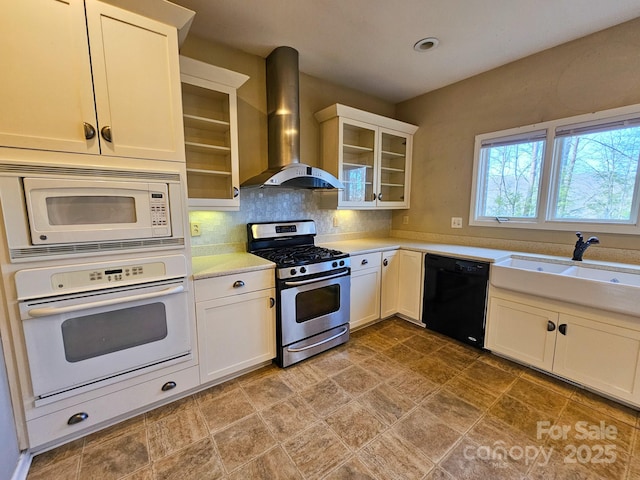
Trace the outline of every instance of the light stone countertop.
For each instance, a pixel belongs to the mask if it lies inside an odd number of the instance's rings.
[[[335,249],[354,255],[363,254],[381,251],[395,250],[400,248],[417,251],[458,257],[477,261],[496,262],[506,259],[516,252],[466,246],[426,243],[407,239],[385,238],[360,239],[325,243],[318,243],[319,246]],[[192,262],[194,280],[266,269],[275,269],[275,264],[258,256],[243,252],[193,257]]]
[[[252,271],[268,269],[275,269],[275,264],[258,256],[243,252],[233,253],[204,256],[197,256],[192,258],[193,278],[194,280]]]
[[[451,245],[419,242],[414,240],[398,238],[381,238],[377,239],[361,239],[324,243],[320,243],[321,246],[338,250],[354,255],[370,253],[378,251],[392,250],[400,248],[422,252],[463,258],[477,261],[496,262],[506,259],[518,252],[458,245]]]

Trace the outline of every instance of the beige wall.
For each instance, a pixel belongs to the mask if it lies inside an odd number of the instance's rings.
[[[264,58],[249,54],[190,35],[181,50],[181,54],[199,60],[248,75],[250,79],[239,89],[238,96],[240,182],[260,173],[267,168],[267,127],[265,65]],[[393,104],[349,88],[339,86],[317,78],[300,73],[301,161],[314,166],[323,166],[319,156],[320,147],[319,138],[319,126],[314,117],[315,112],[334,103],[343,103],[347,105],[391,117],[396,109]]]
[[[468,226],[473,160],[474,135],[631,104],[640,103],[640,18],[632,21],[559,46],[399,104],[396,111],[398,118],[420,126],[415,138],[411,201],[411,210],[393,213],[393,230],[403,234],[409,231],[432,234],[480,237],[485,245],[491,238],[490,246],[509,248],[514,244],[503,240],[532,241],[540,246],[530,245],[525,249],[556,253],[540,243],[571,244],[576,240],[573,233]],[[615,235],[598,233],[603,247],[624,248],[640,250],[640,239],[632,235]],[[451,216],[463,217],[464,229],[455,231],[450,228]],[[409,214],[409,225],[402,225],[402,216]],[[462,238],[461,243],[474,243],[472,238]]]

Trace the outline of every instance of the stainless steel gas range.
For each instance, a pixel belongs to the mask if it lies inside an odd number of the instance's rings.
[[[277,365],[286,367],[328,349],[346,342],[349,338],[350,282],[350,260],[348,254],[314,245],[314,238],[317,232],[314,221],[310,220],[261,223],[247,224],[248,236],[248,251],[276,263],[277,313]]]

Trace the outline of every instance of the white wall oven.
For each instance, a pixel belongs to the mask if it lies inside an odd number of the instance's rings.
[[[184,247],[183,198],[179,173],[74,167],[20,165],[0,163],[0,192],[11,261],[39,260],[71,255]]]
[[[19,308],[36,406],[112,383],[128,377],[192,359],[186,258],[183,254],[166,256],[18,270],[15,277]]]

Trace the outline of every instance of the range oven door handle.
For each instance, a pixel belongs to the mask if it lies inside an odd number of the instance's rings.
[[[348,327],[343,327],[343,329],[338,333],[328,338],[312,344],[303,347],[297,348],[287,348],[288,351],[293,353],[307,350],[313,348],[331,341],[343,335],[348,331]]]
[[[299,286],[308,284],[312,283],[316,283],[320,281],[331,279],[339,277],[348,275],[348,273],[342,272],[341,273],[320,277],[316,277],[312,279],[299,281],[285,281],[284,284],[286,286]]]
[[[150,299],[167,295],[180,293],[184,291],[184,285],[179,285],[170,288],[164,289],[160,291],[140,294],[125,297],[113,298],[111,299],[61,307],[51,307],[37,308],[28,310],[28,314],[32,317],[44,317],[83,310],[134,301]]]

